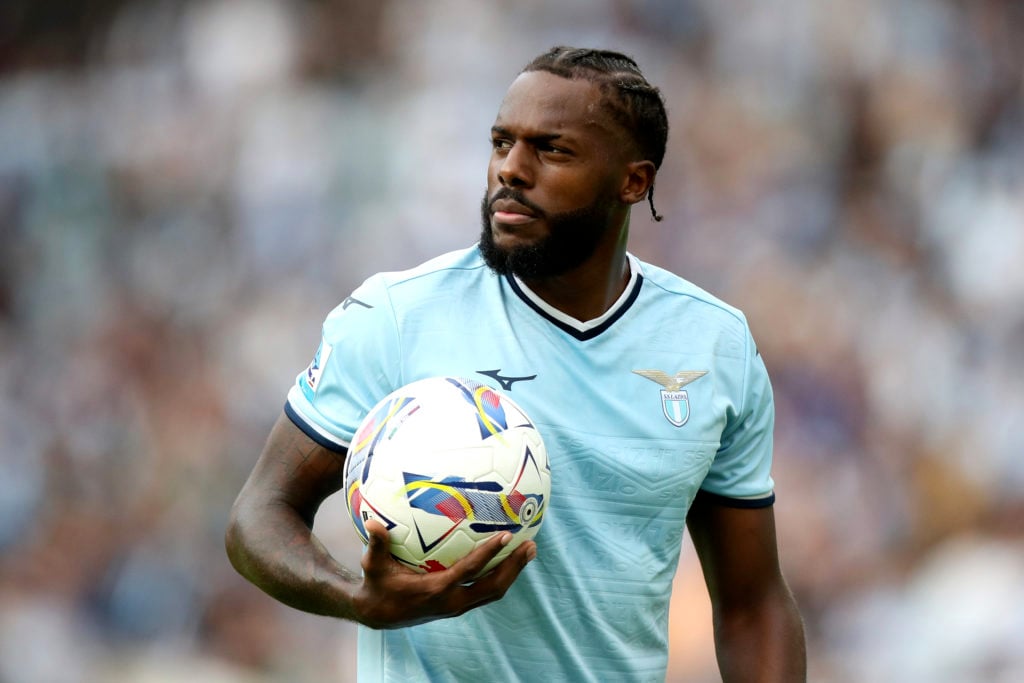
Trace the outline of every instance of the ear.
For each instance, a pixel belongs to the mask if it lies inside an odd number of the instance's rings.
[[[654,181],[656,173],[656,169],[652,161],[645,160],[629,162],[626,168],[627,172],[620,193],[620,199],[627,204],[634,204],[644,200]]]

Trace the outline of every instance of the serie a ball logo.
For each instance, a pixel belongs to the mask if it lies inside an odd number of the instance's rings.
[[[436,377],[413,382],[388,395],[371,410],[356,431],[346,465],[344,485],[348,510],[357,532],[366,543],[365,521],[376,519],[389,530],[392,556],[419,572],[444,570],[497,532],[510,531],[514,539],[482,570],[485,574],[523,542],[534,537],[541,526],[550,496],[551,474],[547,453],[540,434],[524,411],[506,395],[472,380],[448,377]]]

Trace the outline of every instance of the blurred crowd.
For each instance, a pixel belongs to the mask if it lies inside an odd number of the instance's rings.
[[[746,311],[775,385],[777,514],[784,568],[807,621],[812,680],[830,683],[1024,681],[1024,241],[1024,5],[1016,0],[787,0],[770,3],[711,0],[462,1],[242,0],[61,3],[18,0],[0,10],[0,641],[0,683],[353,681],[354,627],[279,607],[232,572],[221,539],[229,508],[281,408],[287,388],[313,355],[324,315],[373,271],[409,267],[441,251],[469,245],[478,233],[490,125],[506,86],[529,58],[555,44],[610,47],[632,54],[665,95],[672,130],[654,201],[665,222],[653,223],[643,205],[633,215],[632,252],[677,272]],[[707,605],[696,560],[688,547],[682,556],[672,612],[670,681],[716,681]],[[332,498],[316,528],[343,560],[358,562],[359,546]]]

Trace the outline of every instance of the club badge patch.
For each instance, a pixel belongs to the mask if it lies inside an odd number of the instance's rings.
[[[663,413],[667,420],[676,427],[681,427],[688,421],[690,414],[690,408],[688,398],[688,392],[682,388],[705,375],[708,371],[680,371],[672,375],[660,370],[633,370],[632,372],[646,378],[662,386],[661,394]]]

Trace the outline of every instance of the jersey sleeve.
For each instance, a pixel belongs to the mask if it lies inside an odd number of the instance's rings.
[[[739,411],[729,416],[715,460],[701,487],[701,492],[720,498],[722,503],[736,507],[767,507],[774,503],[774,484],[771,474],[775,410],[772,390],[766,367],[748,332]]]
[[[321,341],[310,365],[298,377],[288,393],[284,412],[302,431],[319,444],[336,451],[346,451],[361,419],[383,397],[399,384],[400,369],[398,335],[392,308],[381,276],[374,276],[366,281],[328,315],[323,325]]]

